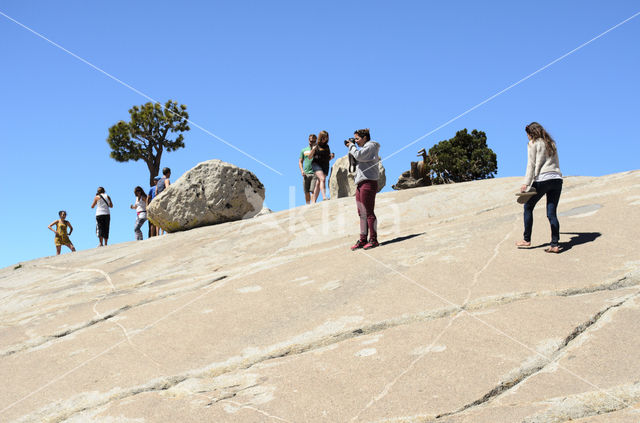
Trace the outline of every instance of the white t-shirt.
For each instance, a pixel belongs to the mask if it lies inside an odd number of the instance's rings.
[[[109,207],[108,204],[108,200],[106,194],[100,194],[97,196],[102,198],[99,198],[96,204],[96,216],[103,215],[109,215],[110,213]]]
[[[540,173],[537,177],[536,175],[535,180],[536,182],[540,182],[549,180],[554,179],[562,179],[562,174],[559,172],[550,171],[552,172],[548,172]]]
[[[141,199],[137,199],[135,203],[136,211],[139,215],[143,213],[146,213],[146,202],[144,199],[140,198]]]

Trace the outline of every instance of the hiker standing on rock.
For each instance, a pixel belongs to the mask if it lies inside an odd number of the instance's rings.
[[[306,205],[310,204],[311,193],[313,193],[315,189],[315,185],[317,181],[316,177],[312,168],[312,161],[309,157],[310,151],[315,145],[318,137],[314,134],[310,134],[308,138],[309,145],[301,150],[299,161],[299,166],[303,180],[303,190],[305,197]]]
[[[516,243],[517,248],[526,248],[531,246],[531,237],[533,222],[533,210],[539,200],[546,195],[547,207],[547,215],[551,228],[551,241],[550,246],[544,250],[550,253],[557,253],[561,251],[559,244],[559,222],[556,214],[563,183],[556,144],[554,140],[538,122],[531,122],[525,129],[529,140],[527,145],[528,157],[526,173],[520,191],[524,193],[533,189],[536,193],[524,205],[524,235],[522,240]]]
[[[98,187],[96,195],[91,205],[91,208],[96,207],[96,232],[99,239],[99,246],[106,246],[108,242],[110,223],[110,212],[109,208],[113,208],[113,204],[111,199],[106,193],[104,187]]]
[[[156,195],[156,188],[157,182],[161,179],[158,175],[154,179],[154,184],[152,185],[151,186],[146,198],[146,205],[148,206]],[[149,238],[153,237],[157,235],[157,230],[156,226],[151,223],[149,220],[148,225],[148,236]]]
[[[157,182],[155,195],[156,197],[161,194],[164,190],[170,186],[170,180],[171,172],[170,168],[166,167],[162,169],[163,177]],[[157,235],[162,235],[164,232],[160,226],[156,227]]]
[[[312,160],[312,168],[317,178],[313,194],[313,201],[316,202],[320,192],[322,193],[322,199],[327,201],[326,190],[326,179],[329,173],[329,167],[330,161],[334,156],[328,144],[329,140],[329,135],[327,131],[320,131],[318,135],[317,142],[314,147],[310,151],[309,156]]]
[[[64,211],[59,211],[59,219],[51,223],[47,228],[55,233],[54,243],[56,247],[56,255],[60,255],[61,251],[61,246],[64,245],[68,247],[73,252],[77,251],[76,250],[69,237],[73,230],[73,228],[69,221],[66,220],[67,213],[63,210]],[[56,226],[55,230],[51,227]],[[67,228],[70,230],[67,232]]]
[[[361,248],[368,249],[377,247],[379,244],[377,238],[377,219],[374,212],[375,203],[375,199],[378,189],[378,183],[379,173],[378,164],[380,160],[379,155],[380,144],[371,140],[369,128],[356,130],[354,133],[355,142],[351,142],[348,146],[350,155],[357,161],[356,169],[355,182],[357,186],[356,193],[356,202],[358,213],[360,220],[360,238],[350,249],[355,250]]]
[[[157,182],[156,187],[156,193],[155,195],[157,196],[162,193],[162,191],[170,186],[170,180],[171,172],[170,168],[166,167],[162,169],[163,177]]]
[[[134,229],[136,240],[143,240],[143,235],[141,231],[141,227],[147,219],[146,209],[147,203],[147,196],[141,186],[136,186],[134,190],[134,195],[136,196],[136,200],[134,204],[130,205],[130,209],[135,209],[137,215],[135,224]]]

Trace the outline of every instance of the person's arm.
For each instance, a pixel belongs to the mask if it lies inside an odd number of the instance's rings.
[[[109,195],[107,195],[108,203],[109,207],[112,208],[113,208],[113,203]]]
[[[91,205],[91,208],[94,208],[96,205],[99,198],[98,196],[95,196],[93,201]]]
[[[355,158],[359,162],[369,162],[374,161],[377,157],[377,150],[374,144],[368,142],[359,150],[358,150],[355,143],[352,143],[349,148],[349,154]]]
[[[73,231],[73,228],[69,221],[66,221],[67,225],[69,228],[68,236],[69,234],[70,236]]]
[[[314,158],[315,153],[317,149],[317,144],[309,151],[309,155],[308,157],[310,160]]]
[[[170,185],[170,180],[168,177],[165,181],[165,189],[167,189]]]
[[[303,168],[303,157],[300,157],[299,162],[299,168],[302,176],[306,175],[305,174]]]
[[[525,176],[520,191],[523,192],[527,191],[530,186],[532,185],[534,177],[534,171],[536,163],[536,142],[532,141],[527,144],[527,166]]]
[[[58,221],[57,219],[56,221],[55,221],[48,225],[48,229],[54,232],[55,234],[56,232],[57,231],[53,229],[52,226],[57,225]]]

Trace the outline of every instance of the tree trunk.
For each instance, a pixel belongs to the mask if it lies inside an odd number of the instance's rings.
[[[155,186],[155,177],[159,176],[160,171],[160,167],[162,152],[162,147],[156,155],[152,157],[152,161],[147,161],[147,165],[149,170],[150,176],[150,186]]]

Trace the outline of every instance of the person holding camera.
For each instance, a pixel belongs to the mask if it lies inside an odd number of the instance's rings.
[[[313,202],[316,203],[320,192],[322,193],[322,199],[327,201],[326,190],[326,179],[329,173],[329,167],[330,161],[335,156],[331,152],[328,144],[329,140],[329,136],[328,132],[323,130],[319,132],[317,142],[310,151],[309,156],[312,160],[311,165],[314,172],[317,178],[313,194]]]
[[[356,130],[353,138],[345,141],[345,145],[349,148],[349,155],[357,161],[356,167],[355,184],[357,185],[356,194],[356,202],[358,213],[360,220],[360,238],[350,249],[354,250],[362,248],[366,250],[377,247],[379,244],[377,238],[377,219],[374,212],[375,203],[375,199],[378,189],[378,183],[379,173],[378,164],[380,160],[379,155],[380,144],[371,140],[369,128]]]

